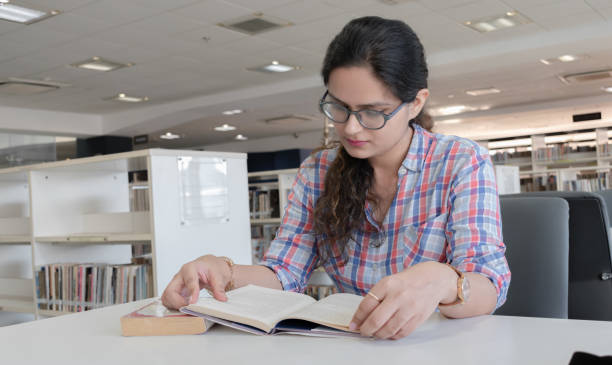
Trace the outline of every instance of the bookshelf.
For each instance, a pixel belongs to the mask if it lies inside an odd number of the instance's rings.
[[[612,169],[610,165],[612,150],[610,140],[610,135],[612,131],[607,128],[599,128],[519,137],[486,141],[494,164],[500,166],[515,166],[519,168],[521,192],[546,190],[567,191],[597,191],[611,188],[610,175]]]
[[[249,209],[251,228],[251,237],[253,264],[260,263],[266,250],[275,236],[277,230],[281,223],[287,202],[287,199],[297,174],[298,169],[285,169],[248,173],[249,196]],[[317,299],[321,299],[326,296],[337,292],[335,285],[331,279],[322,268],[318,268],[311,274],[305,293]]]
[[[236,263],[251,264],[246,163],[246,154],[152,149],[124,153],[40,164],[0,170],[0,298],[0,310],[33,313],[40,318],[159,295],[184,263],[207,253],[231,257]]]

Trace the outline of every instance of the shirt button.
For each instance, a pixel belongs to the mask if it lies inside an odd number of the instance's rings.
[[[402,175],[406,174],[407,170],[405,169],[407,168],[401,167],[398,172],[399,172],[400,175]]]

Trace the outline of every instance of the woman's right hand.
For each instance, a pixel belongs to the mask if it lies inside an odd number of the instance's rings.
[[[183,265],[180,270],[173,278],[164,291],[161,299],[164,305],[169,308],[176,309],[189,304],[195,303],[198,299],[200,290],[205,288],[211,292],[214,298],[221,301],[226,301],[225,289],[230,282],[232,273],[228,264],[224,259],[211,255],[206,255]]]

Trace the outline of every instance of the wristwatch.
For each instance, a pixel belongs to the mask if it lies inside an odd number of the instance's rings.
[[[457,298],[454,302],[448,303],[439,303],[437,307],[451,306],[459,304],[464,304],[468,300],[470,293],[470,285],[469,280],[465,277],[464,273],[460,271],[451,265],[447,264],[450,268],[454,270],[457,274],[459,276],[457,282]]]

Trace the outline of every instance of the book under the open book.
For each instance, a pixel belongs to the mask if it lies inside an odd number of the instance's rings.
[[[318,301],[311,297],[304,294],[261,287],[253,285],[249,285],[227,292],[228,301],[223,302],[210,297],[199,298],[198,302],[181,308],[181,312],[202,317],[217,323],[252,333],[264,335],[287,333],[321,336],[360,336],[359,331],[349,330],[349,324],[363,297],[358,295],[343,293],[333,294]]]

